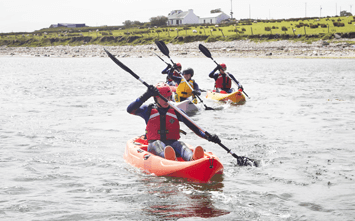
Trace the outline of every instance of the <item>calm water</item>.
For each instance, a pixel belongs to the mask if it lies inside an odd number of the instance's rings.
[[[0,220],[200,220],[351,220],[355,219],[355,151],[355,81],[354,60],[278,59],[254,59],[214,58],[219,62],[226,62],[229,71],[243,84],[245,91],[251,98],[243,105],[236,106],[203,99],[207,106],[224,108],[217,111],[202,111],[191,118],[200,126],[211,133],[217,133],[224,144],[240,155],[263,160],[263,166],[259,168],[238,167],[234,158],[219,146],[199,138],[183,125],[188,134],[181,139],[195,146],[200,145],[218,155],[225,167],[225,173],[209,184],[195,184],[176,179],[172,179],[144,174],[124,162],[123,155],[126,141],[144,132],[145,125],[143,119],[126,113],[126,106],[147,89],[142,84],[120,68],[108,58],[20,58],[0,57],[0,176]],[[157,57],[145,58],[125,58],[119,59],[149,84],[166,79],[160,72],[166,66]],[[215,66],[209,58],[177,58],[171,57],[176,62],[181,62],[184,68],[191,67],[195,69],[195,79],[202,89],[210,89],[214,83],[207,75]]]

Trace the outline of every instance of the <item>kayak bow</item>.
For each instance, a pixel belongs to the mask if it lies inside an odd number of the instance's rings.
[[[178,161],[167,160],[167,159],[155,155],[147,151],[148,142],[142,137],[137,137],[128,141],[126,147],[124,157],[125,161],[130,164],[142,170],[147,173],[153,174],[157,176],[162,176],[183,178],[189,181],[206,183],[216,174],[223,174],[223,166],[219,160],[217,156],[210,152],[205,152],[204,157],[200,159],[191,161],[185,161],[180,157],[178,157]],[[193,148],[189,145],[188,145],[191,150]]]
[[[229,101],[235,104],[241,104],[245,102],[246,100],[244,95],[240,91],[236,91],[231,93],[219,93],[214,90],[212,91],[207,91],[206,98],[221,101]]]

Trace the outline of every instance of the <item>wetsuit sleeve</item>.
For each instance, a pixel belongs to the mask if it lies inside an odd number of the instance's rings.
[[[145,105],[142,106],[143,103],[148,100],[151,96],[151,94],[147,92],[142,95],[142,96],[138,98],[130,104],[127,108],[127,112],[134,115],[137,115],[145,119],[146,124],[149,118],[148,107],[149,106]]]
[[[215,73],[218,69],[218,65],[209,75],[210,78],[214,78],[215,80]]]
[[[193,85],[194,91],[197,91],[198,92],[197,96],[198,94],[200,97],[201,93],[200,89],[198,85],[194,80]]]
[[[171,70],[171,66],[168,65],[161,73],[164,74],[168,74]]]
[[[171,71],[168,73],[168,74],[170,78],[178,84],[180,84],[180,83],[182,79],[181,77],[175,76],[172,74],[175,72]]]
[[[131,114],[136,115],[142,117],[145,121],[147,125],[150,115],[149,107],[148,105],[138,106],[140,102],[138,97],[138,99],[137,100],[133,102],[128,106],[127,111]]]
[[[238,87],[240,87],[240,84],[239,83],[232,74],[228,73],[230,77],[233,81],[237,83]]]

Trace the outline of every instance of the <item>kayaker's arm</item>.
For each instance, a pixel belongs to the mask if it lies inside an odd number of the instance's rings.
[[[182,79],[181,77],[172,75],[175,73],[172,71],[171,70],[168,74],[169,77],[178,84],[180,84],[180,83]]]
[[[146,111],[147,113],[147,105],[142,106],[142,104],[146,101],[152,96],[154,96],[155,93],[159,93],[156,91],[158,91],[154,86],[150,85],[148,89],[143,95],[138,98],[127,107],[127,112],[134,115],[138,115],[145,119],[147,123],[147,117],[145,113]]]
[[[195,95],[201,96],[199,95],[201,95],[201,91],[198,85],[194,80],[193,83],[193,89],[194,89],[192,93]]]
[[[146,123],[146,125],[149,119],[150,114],[149,107],[148,105],[141,105],[143,106],[139,107],[132,112],[131,114],[136,115],[142,117],[145,121]],[[130,105],[127,109],[128,112],[129,107],[137,101],[135,101],[130,104]]]
[[[233,81],[237,83],[239,89],[241,87],[239,83],[232,74],[228,73],[230,77]]]
[[[209,75],[210,78],[214,78],[215,80],[215,72],[221,68],[219,65],[209,74]],[[218,75],[217,74],[217,76],[218,76]]]
[[[164,74],[168,74],[171,70],[168,70],[172,68],[170,67],[172,67],[169,63],[168,66],[160,73]]]
[[[145,93],[141,96],[138,98],[127,107],[127,112],[131,114],[136,114],[136,110],[146,101],[152,96],[146,92],[147,93]]]

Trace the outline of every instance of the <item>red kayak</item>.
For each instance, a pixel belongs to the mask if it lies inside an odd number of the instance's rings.
[[[128,141],[126,147],[125,151],[124,158],[126,162],[142,170],[147,173],[153,174],[157,176],[178,177],[187,179],[188,181],[199,182],[203,183],[207,182],[216,174],[223,174],[223,166],[219,160],[217,156],[210,152],[205,152],[203,158],[197,160],[191,161],[184,161],[180,156],[177,161],[168,160],[159,156],[157,156],[147,151],[148,142],[142,137],[137,137]],[[193,149],[192,146],[188,145],[190,149]]]

